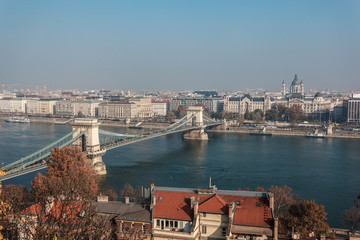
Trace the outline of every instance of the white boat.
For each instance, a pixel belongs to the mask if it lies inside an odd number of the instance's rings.
[[[270,133],[266,132],[267,127],[264,127],[263,129],[257,132],[253,132],[249,133],[249,135],[253,135],[266,136],[272,136],[272,133]]]
[[[22,117],[7,117],[9,118],[5,118],[6,123],[7,122],[22,123],[30,123],[30,120],[28,118]]]
[[[305,136],[307,137],[312,138],[325,138],[325,134],[323,133],[319,133],[317,129],[315,129],[314,133],[309,133]]]

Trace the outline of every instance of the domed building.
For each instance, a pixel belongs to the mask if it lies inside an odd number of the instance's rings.
[[[290,89],[290,95],[293,95],[293,97],[303,98],[304,96],[304,90],[303,81],[300,82],[298,79],[297,75],[296,73],[293,81],[292,81]]]
[[[285,81],[282,82],[282,88],[281,90],[282,98],[276,100],[276,104],[282,104],[288,107],[295,105],[300,105],[303,110],[305,114],[319,113],[326,112],[333,109],[332,108],[331,100],[325,98],[324,93],[318,92],[313,96],[305,95],[304,86],[303,81],[298,79],[297,73],[296,75],[295,73],[294,80],[291,82],[290,91],[288,94],[286,91]]]

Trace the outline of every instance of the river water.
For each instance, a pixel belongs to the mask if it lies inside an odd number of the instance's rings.
[[[314,139],[302,137],[275,136],[269,137],[232,133],[211,133],[209,141],[194,141],[183,140],[180,134],[169,135],[129,145],[108,151],[103,157],[108,173],[104,180],[108,184],[113,186],[118,193],[125,183],[148,186],[151,180],[160,186],[185,187],[207,187],[210,176],[214,185],[221,189],[236,189],[249,187],[254,190],[257,186],[262,186],[266,189],[272,185],[289,185],[298,196],[305,199],[312,199],[325,206],[325,210],[328,214],[328,222],[335,227],[342,227],[341,220],[342,212],[353,205],[353,201],[360,192],[360,139]],[[72,130],[70,126],[55,125],[43,123],[17,124],[1,122],[0,135],[0,163],[6,164],[19,159],[37,150],[58,139]],[[33,173],[6,181],[2,184],[20,184],[29,186],[36,173]],[[105,130],[120,132],[134,132],[126,128],[101,127]]]

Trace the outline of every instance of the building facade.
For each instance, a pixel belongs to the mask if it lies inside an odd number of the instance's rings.
[[[180,105],[182,105],[186,107],[191,106],[204,105],[206,109],[207,109],[211,112],[221,112],[223,107],[223,99],[220,97],[174,97],[170,102],[170,110],[172,111],[176,111]]]
[[[157,187],[151,186],[151,201],[153,232],[153,239],[157,240],[172,239],[251,239],[261,240],[266,239],[278,239],[277,219],[273,215],[274,200],[272,193],[245,191],[236,191],[218,190],[214,186],[204,189]]]
[[[170,101],[162,101],[152,100],[154,115],[155,116],[166,116],[166,115],[170,108]]]
[[[247,111],[252,112],[258,109],[262,110],[264,112],[268,110],[272,107],[274,103],[274,99],[272,97],[268,96],[256,97],[252,97],[252,96],[248,94],[241,97],[226,97],[224,100],[224,111],[225,111],[238,114],[242,117],[246,112]]]
[[[322,92],[318,92],[314,95],[310,96],[306,96],[304,92],[304,86],[303,81],[299,81],[297,74],[296,73],[294,79],[292,82],[290,87],[290,91],[287,95],[285,88],[285,82],[282,83],[282,98],[276,99],[276,104],[281,104],[290,107],[294,105],[300,106],[305,114],[321,113],[325,112],[332,111],[333,107],[331,100],[326,98]]]
[[[357,95],[353,95],[352,98],[348,99],[349,100],[344,100],[344,104],[347,114],[347,121],[350,122],[360,122],[360,94],[355,94]]]
[[[123,102],[110,102],[100,103],[99,106],[99,116],[100,118],[121,119],[131,119],[137,117],[138,109],[137,104],[126,101],[121,101]]]

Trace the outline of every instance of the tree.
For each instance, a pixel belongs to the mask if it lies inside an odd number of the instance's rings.
[[[86,165],[86,160],[84,155],[79,147],[72,146],[61,149],[55,148],[52,152],[52,156],[49,158],[47,171],[45,175],[38,173],[32,182],[32,190],[33,188],[36,203],[23,211],[22,216],[21,231],[35,239],[51,239],[56,237],[58,239],[83,239],[88,237],[92,239],[99,239],[109,232],[108,230],[109,224],[108,219],[97,214],[94,206],[91,200],[94,200],[98,191],[98,177],[93,169]]]
[[[172,111],[168,111],[165,117],[165,119],[167,122],[171,122],[175,120],[176,117],[174,112]]]
[[[287,112],[286,112],[288,108],[284,105],[282,104],[278,104],[277,106],[278,112],[278,116],[277,120],[281,120],[282,121],[287,120],[285,119],[287,116]]]
[[[360,196],[359,194],[354,202],[355,206],[358,208],[360,208]]]
[[[2,193],[0,197],[0,200],[9,206],[8,216],[3,219],[4,228],[4,232],[5,238],[11,239],[17,236],[17,224],[19,221],[19,215],[22,211],[33,203],[33,199],[32,194],[25,186],[17,185],[6,185],[3,189]]]
[[[178,114],[177,113],[178,118],[180,118],[184,117],[187,113],[186,107],[184,105],[180,105],[178,108],[177,112]]]
[[[116,192],[112,186],[107,185],[107,186],[103,188],[103,190],[98,193],[106,196],[108,196],[108,200],[111,201],[117,201],[117,197],[118,197]]]
[[[0,218],[2,219],[6,218],[7,215],[10,210],[10,206],[4,201],[0,199]],[[3,239],[3,237],[1,233],[2,229],[3,231],[3,227],[4,226],[0,225],[0,239]],[[0,183],[0,196],[2,196],[2,191],[1,187],[2,189],[1,180]],[[5,174],[2,170],[1,168],[0,171],[0,176],[6,175]]]
[[[303,201],[293,204],[289,207],[288,214],[284,216],[282,222],[288,231],[294,231],[306,236],[313,232],[317,235],[324,234],[322,233],[327,233],[329,229],[329,225],[325,222],[326,218],[326,213],[324,210],[324,206],[316,204],[312,199],[311,201]]]
[[[52,150],[52,155],[49,159],[46,175],[44,176],[40,173],[38,173],[32,182],[32,188],[34,192],[36,202],[41,201],[44,196],[47,199],[50,196],[60,199],[64,196],[70,200],[79,200],[77,199],[91,200],[95,199],[98,191],[98,177],[93,169],[86,165],[86,159],[83,153],[79,147],[72,146],[70,147],[65,147],[62,149],[56,148]]]
[[[265,189],[261,186],[257,186],[259,187],[256,187],[255,191],[260,192],[265,192]]]
[[[142,190],[140,186],[137,186],[135,190],[134,187],[128,183],[127,183],[125,184],[124,184],[123,188],[120,193],[120,197],[125,198],[125,197],[129,197],[130,201],[131,201],[135,202],[140,203],[143,201]]]
[[[249,110],[247,108],[244,115],[244,119],[249,120],[250,120],[250,116],[251,118]]]
[[[271,109],[266,111],[265,116],[265,118],[266,120],[275,121],[279,120],[279,111],[277,107],[272,107]]]
[[[262,120],[263,116],[264,115],[262,110],[260,109],[256,109],[253,113],[253,119],[251,119],[256,121],[256,123],[258,123]]]
[[[303,118],[304,114],[302,109],[301,106],[297,105],[294,105],[292,106],[286,110],[286,113],[288,117],[288,121],[295,123],[299,121]]]
[[[294,204],[295,202],[293,193],[291,188],[285,185],[281,187],[272,185],[271,187],[270,185],[269,191],[274,194],[274,212],[275,216],[278,216],[287,212],[290,205]]]
[[[342,216],[342,220],[343,224],[351,228],[352,232],[353,231],[359,227],[360,227],[360,208],[352,207],[343,212]]]
[[[134,189],[129,183],[125,183],[120,193],[120,197],[123,198],[128,197],[132,200],[133,200],[134,194]]]

